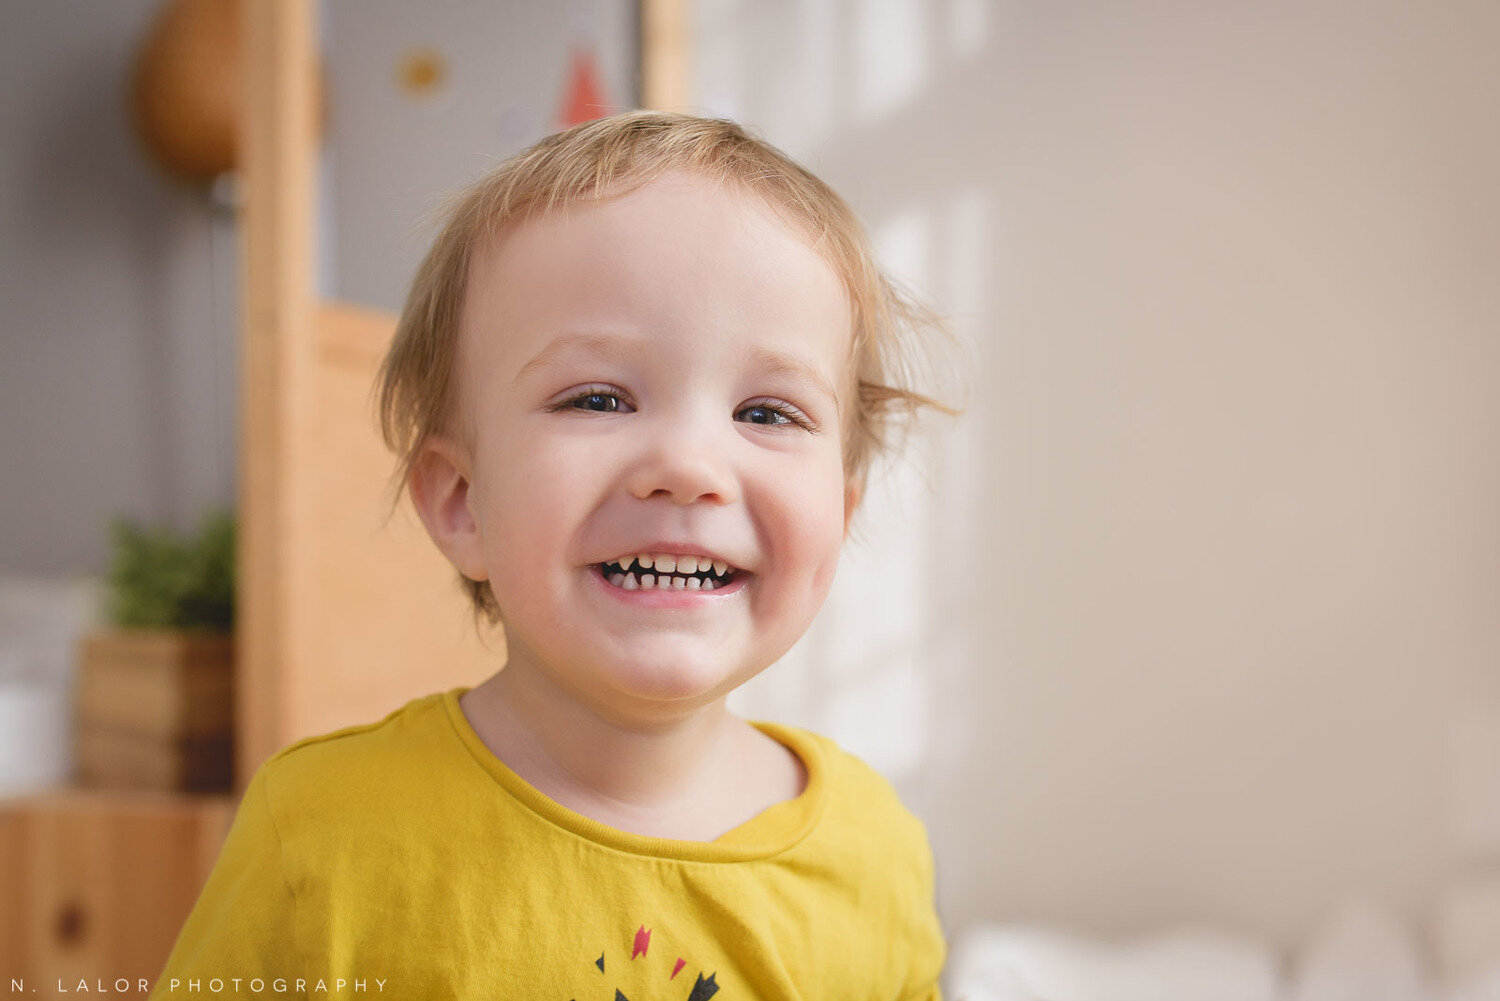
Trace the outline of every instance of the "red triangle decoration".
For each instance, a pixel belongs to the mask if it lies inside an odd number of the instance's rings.
[[[584,122],[609,115],[613,110],[605,94],[599,75],[593,50],[575,47],[572,51],[564,100],[560,117],[560,128],[566,129]]]

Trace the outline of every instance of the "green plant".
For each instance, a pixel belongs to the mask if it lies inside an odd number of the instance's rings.
[[[111,522],[112,559],[108,575],[108,617],[118,628],[202,630],[224,632],[233,629],[234,605],[235,520],[228,512],[214,511],[204,516],[195,535],[184,535],[165,528],[146,529],[122,518]]]

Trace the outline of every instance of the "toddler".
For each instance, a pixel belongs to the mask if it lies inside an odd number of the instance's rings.
[[[433,540],[457,570],[478,614],[505,626],[505,666],[482,684],[420,697],[378,722],[303,740],[270,758],[251,780],[222,853],[155,987],[155,997],[380,994],[396,998],[556,1001],[936,999],[945,946],[933,901],[933,865],[924,830],[883,778],[828,739],[795,727],[736,718],[725,696],[782,656],[807,629],[825,597],[870,465],[901,417],[936,402],[904,385],[923,335],[942,332],[879,273],[862,229],[840,197],[810,173],[730,122],[640,111],[582,124],[511,158],[460,196],[417,275],[380,377],[380,416],[403,483]]]

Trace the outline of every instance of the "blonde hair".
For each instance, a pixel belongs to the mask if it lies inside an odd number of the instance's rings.
[[[897,435],[924,406],[952,415],[958,412],[914,388],[933,336],[952,337],[936,313],[899,289],[877,266],[866,231],[840,196],[805,168],[733,121],[638,110],[595,120],[550,136],[510,158],[448,201],[443,228],[418,268],[375,386],[380,432],[399,460],[391,478],[393,511],[429,436],[447,427],[456,405],[455,357],[470,265],[476,250],[508,227],[574,203],[604,200],[625,194],[670,171],[687,171],[755,193],[808,238],[842,278],[853,311],[852,351],[857,394],[846,423],[843,455],[846,481],[863,488],[873,459],[893,449]],[[498,623],[501,613],[487,582],[461,578],[477,615]]]

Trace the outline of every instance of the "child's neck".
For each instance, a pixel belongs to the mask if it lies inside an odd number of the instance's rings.
[[[722,699],[675,716],[645,720],[610,719],[557,688],[542,674],[515,663],[464,695],[460,705],[480,738],[512,771],[555,802],[610,826],[640,834],[709,842],[776,803],[798,795],[806,781],[801,762],[789,750],[729,712]]]

